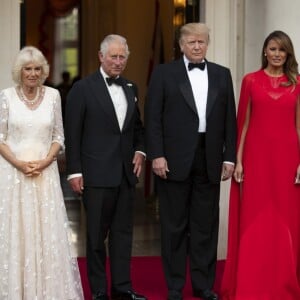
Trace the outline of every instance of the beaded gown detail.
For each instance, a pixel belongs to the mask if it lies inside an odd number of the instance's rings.
[[[0,296],[0,300],[84,300],[77,262],[71,243],[68,221],[61,188],[57,162],[53,161],[47,168],[43,170],[41,175],[36,177],[27,177],[0,156]],[[57,142],[63,146],[64,140],[59,91],[46,86],[43,99],[35,109],[28,108],[18,95],[16,89],[12,87],[0,92],[0,143],[6,143],[18,159],[26,161],[42,159],[46,157],[52,143]]]
[[[244,123],[248,101],[251,101],[251,111],[250,120],[244,144],[243,158],[244,180],[241,186],[232,180],[230,200],[228,251],[222,286],[222,300],[295,300],[300,299],[300,186],[294,184],[297,168],[300,162],[300,150],[298,137],[296,129],[296,106],[299,99],[299,85],[286,87],[280,84],[287,81],[287,76],[273,77],[269,76],[262,70],[245,75],[242,85],[238,113],[238,119],[239,137]]]

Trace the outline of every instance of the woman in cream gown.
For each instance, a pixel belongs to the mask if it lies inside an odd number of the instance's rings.
[[[34,47],[25,47],[19,52],[12,70],[13,79],[18,85],[0,91],[0,225],[0,300],[79,300],[83,299],[83,295],[77,261],[72,252],[71,240],[68,231],[68,223],[60,181],[56,157],[64,142],[60,97],[58,90],[42,85],[49,73],[49,67],[42,53]]]

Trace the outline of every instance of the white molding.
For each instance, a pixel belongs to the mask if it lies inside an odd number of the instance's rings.
[[[0,89],[2,89],[12,85],[13,83],[11,76],[11,66],[16,54],[20,47],[20,0],[1,0],[0,19],[0,29],[1,27],[0,36],[1,43],[0,54],[0,66],[1,70],[0,75]]]

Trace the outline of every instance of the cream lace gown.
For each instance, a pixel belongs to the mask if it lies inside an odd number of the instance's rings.
[[[61,187],[57,163],[54,162],[37,177],[26,177],[0,155],[0,300],[71,300],[83,299],[81,283],[76,257],[73,255],[71,241],[68,230],[68,222]],[[64,141],[60,97],[58,91],[52,88],[45,87],[45,95],[38,107],[33,110],[29,109],[19,98],[15,88],[9,88],[0,92],[0,142],[8,145],[17,158],[27,161],[45,158],[52,143],[57,142],[63,146]]]

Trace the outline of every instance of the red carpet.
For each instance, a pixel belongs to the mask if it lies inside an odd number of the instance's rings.
[[[131,265],[132,267],[132,276],[133,288],[138,292],[145,295],[149,300],[166,300],[167,296],[167,290],[165,280],[163,275],[161,259],[158,255],[154,257],[133,257]],[[91,300],[91,293],[89,287],[86,270],[86,259],[82,257],[83,258],[78,258],[78,262],[80,270],[85,299],[86,300]],[[214,289],[217,293],[219,289],[224,268],[224,261],[218,261],[217,268],[216,280]],[[189,276],[187,273],[187,280],[186,285],[184,291],[184,300],[200,299],[192,297],[192,290]]]

